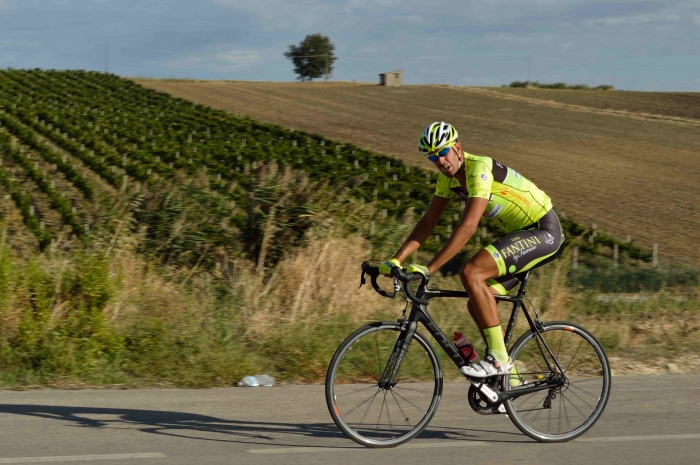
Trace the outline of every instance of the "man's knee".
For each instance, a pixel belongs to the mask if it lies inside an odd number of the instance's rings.
[[[483,274],[479,267],[475,264],[473,260],[468,260],[462,267],[460,271],[460,275],[464,283],[469,285],[470,287],[479,285],[485,282],[486,278]]]

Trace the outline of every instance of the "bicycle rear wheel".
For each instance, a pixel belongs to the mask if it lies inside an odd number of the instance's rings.
[[[553,354],[555,359],[533,332],[529,331],[519,338],[512,348],[511,355],[521,375],[528,382],[523,386],[509,387],[509,376],[503,376],[502,390],[513,392],[523,387],[539,383],[551,384],[552,388],[524,395],[504,402],[505,407],[512,421],[523,433],[540,442],[563,442],[576,438],[591,428],[601,415],[608,400],[611,388],[611,373],[608,359],[600,342],[585,329],[574,323],[558,321],[543,323],[542,337]],[[555,358],[563,373],[558,370]]]
[[[436,353],[424,336],[416,332],[402,360],[396,360],[401,332],[399,323],[393,322],[378,322],[363,327],[354,332],[339,346],[328,368],[325,387],[327,404],[331,417],[344,434],[356,442],[367,447],[395,447],[408,441],[419,434],[427,425],[437,409],[442,391],[442,374]],[[382,387],[380,382],[386,366],[399,363],[397,379],[393,385]]]

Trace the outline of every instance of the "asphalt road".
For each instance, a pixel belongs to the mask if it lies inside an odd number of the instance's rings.
[[[504,416],[480,416],[471,411],[466,401],[467,381],[447,383],[438,413],[425,431],[410,443],[395,449],[364,449],[344,437],[331,421],[326,409],[322,386],[287,386],[267,388],[222,388],[202,390],[77,390],[0,391],[0,463],[101,463],[151,465],[166,464],[354,464],[359,462],[389,464],[461,463],[496,464],[633,464],[700,463],[700,375],[615,376],[609,406],[594,428],[581,438],[565,444],[538,444],[523,435]]]

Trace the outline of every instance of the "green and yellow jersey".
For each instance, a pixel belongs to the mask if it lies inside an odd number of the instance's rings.
[[[508,232],[517,231],[536,222],[552,208],[552,203],[550,197],[517,172],[490,158],[468,154],[464,151],[464,167],[467,185],[467,191],[462,187],[457,178],[449,178],[440,173],[437,180],[435,195],[441,197],[450,199],[458,196],[464,200],[474,197],[488,199],[488,203],[484,213],[484,217],[495,218],[501,222]]]

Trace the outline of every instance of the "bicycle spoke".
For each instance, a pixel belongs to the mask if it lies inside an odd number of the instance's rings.
[[[567,376],[567,379],[570,381],[578,377],[583,376],[590,373],[598,371],[602,371],[600,367],[595,367],[597,368],[593,368],[582,373],[579,373],[573,376]],[[601,376],[597,376],[601,378],[603,377]]]
[[[581,411],[573,402],[569,401],[569,402],[572,406],[582,417],[587,419],[588,417],[589,419],[590,415],[587,415],[582,412]],[[566,397],[563,395],[562,393],[562,397]]]
[[[407,391],[418,392],[428,392],[428,390],[420,390],[412,388],[408,388],[404,386],[395,385],[393,389],[399,389]],[[432,391],[432,390],[433,389],[429,390]]]
[[[376,333],[374,338],[376,351],[377,361],[377,366],[380,377],[383,375],[384,371],[381,364],[379,351],[378,342],[378,337]]]
[[[360,420],[359,424],[363,424],[365,416],[366,416],[370,409],[372,404],[373,404],[377,394],[378,394],[381,389],[379,389],[374,395],[371,399],[372,399],[365,412]]]
[[[557,349],[556,356],[557,360],[559,358],[560,350],[563,342],[564,336],[564,334],[560,332],[559,343],[559,345]]]
[[[593,394],[585,390],[581,385],[585,383],[587,381],[581,381],[577,383],[569,383],[569,388],[573,388],[587,395],[597,401],[601,395],[597,394]],[[601,386],[596,387],[596,391],[602,389],[602,380],[601,382]],[[591,381],[593,380],[588,380]]]
[[[355,410],[371,400],[375,397],[381,389],[378,388],[377,392],[376,392],[372,395],[350,410],[346,412],[344,416],[348,416],[355,411]]]
[[[412,402],[407,399],[399,393],[397,391],[396,394],[398,396],[406,402],[415,408],[419,410],[422,410]]]
[[[561,412],[559,415],[558,430],[560,433],[562,429],[561,426]],[[560,413],[563,399],[563,397],[561,394],[559,397],[559,405]]]
[[[344,395],[350,395],[355,394],[359,392],[373,388],[378,388],[376,384],[372,384],[370,385],[351,392],[344,392]]]
[[[563,408],[564,406],[564,412],[566,419],[568,431],[572,430],[571,425],[569,419],[568,412],[566,408],[566,399],[564,399]],[[564,397],[563,395],[562,393],[562,397]]]
[[[386,409],[387,417],[389,421],[389,424],[393,432],[393,424],[389,411],[389,404],[390,403],[386,402],[386,392],[387,394],[386,390],[384,396],[384,401],[386,404]]]
[[[582,402],[588,407],[590,407],[593,411],[595,408],[596,407],[591,407],[588,403],[572,390],[569,390],[568,392],[577,398]]]
[[[597,356],[596,357],[586,358],[584,358],[581,362],[574,365],[568,368],[567,371],[568,372],[580,367],[588,363],[596,363],[597,360],[598,364],[600,361]],[[572,364],[573,360],[569,363]]]
[[[569,367],[575,358],[575,357],[584,341],[583,338],[579,343],[566,368],[564,371],[565,374],[568,371]]]
[[[393,391],[390,391],[390,392],[400,411],[405,421],[408,421],[409,418],[404,411],[397,399]]]
[[[386,391],[384,391],[384,396],[382,402],[382,404],[379,411],[379,414],[376,425],[375,426],[375,434],[378,434],[379,425],[381,424],[381,415],[385,404],[386,398]]]

